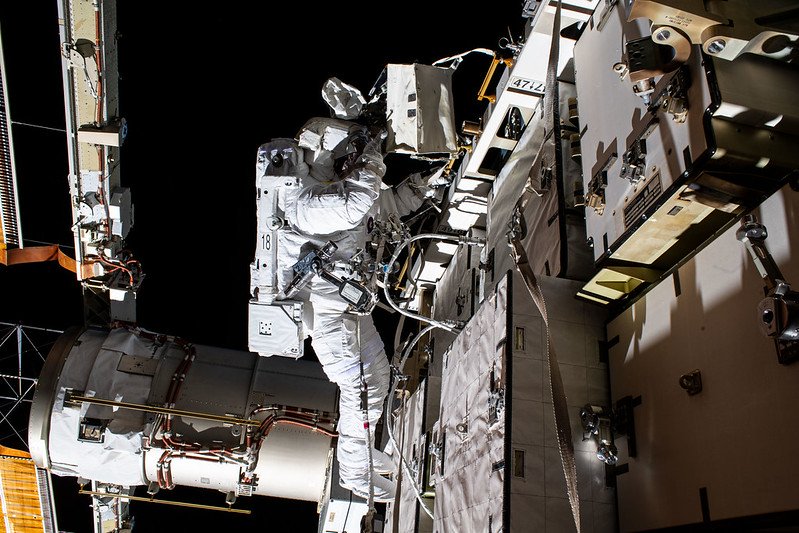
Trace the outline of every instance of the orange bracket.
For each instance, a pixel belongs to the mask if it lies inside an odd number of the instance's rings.
[[[485,94],[492,79],[493,79],[497,66],[502,63],[508,68],[513,67],[513,59],[501,59],[494,56],[488,70],[477,96],[478,101],[487,100],[493,104],[496,100],[496,95],[487,95]]]

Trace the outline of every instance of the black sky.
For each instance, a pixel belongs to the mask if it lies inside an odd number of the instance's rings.
[[[246,311],[248,296],[248,266],[253,254],[255,233],[254,163],[257,146],[274,137],[292,137],[309,117],[329,114],[319,94],[324,81],[332,75],[367,92],[386,63],[428,62],[476,47],[496,48],[501,37],[522,32],[521,1],[507,0],[474,7],[467,3],[422,1],[384,2],[139,2],[119,0],[120,85],[122,113],[129,123],[129,134],[122,151],[122,180],[132,191],[137,220],[127,243],[142,263],[147,276],[139,295],[138,316],[141,327],[202,343],[246,350]],[[0,1],[0,17],[7,68],[11,116],[14,121],[64,128],[64,116],[56,0]],[[71,245],[65,134],[18,125],[13,128],[25,239]],[[72,274],[49,264],[0,268],[0,320],[59,328],[81,323],[81,294]],[[257,527],[259,532],[316,531],[315,504],[259,499],[247,504],[257,511],[251,519],[169,508],[134,507],[140,531],[162,531],[179,526],[181,530],[216,531],[221,527]],[[486,56],[472,55],[455,72],[456,123],[477,119],[485,106],[473,100],[489,62]],[[73,480],[59,484],[59,519],[62,530],[90,531],[87,499],[73,500],[62,493],[75,492]],[[219,505],[222,494],[175,493],[177,499],[209,498]],[[384,339],[393,337],[393,331],[383,330]]]

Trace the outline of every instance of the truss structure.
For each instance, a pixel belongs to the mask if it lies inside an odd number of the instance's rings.
[[[0,322],[0,444],[27,450],[27,428],[30,406],[40,370],[44,363],[48,349],[64,331],[24,325],[19,323]]]

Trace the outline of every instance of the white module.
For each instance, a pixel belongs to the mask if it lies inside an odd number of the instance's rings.
[[[265,304],[255,301],[250,301],[248,309],[248,345],[250,350],[264,356],[278,355],[297,359],[303,356],[303,331],[302,316],[303,304],[299,301],[277,301],[271,304]]]
[[[452,94],[452,70],[419,64],[405,65],[389,64],[387,68],[387,111],[389,135],[387,145],[387,152],[410,153],[456,153],[458,149],[454,120],[454,114]]]
[[[148,485],[151,491],[182,485],[219,490],[236,495],[263,495],[319,502],[329,475],[335,421],[336,387],[323,376],[319,367],[310,363],[261,358],[253,354],[189,344],[177,339],[133,329],[120,328],[109,331],[91,330],[66,332],[53,347],[38,383],[31,411],[29,445],[36,464],[58,475],[74,476],[122,486]]]

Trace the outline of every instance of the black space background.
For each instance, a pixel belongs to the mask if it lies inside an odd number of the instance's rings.
[[[435,1],[379,2],[139,2],[119,0],[120,100],[130,130],[122,152],[122,181],[132,189],[136,221],[127,243],[141,261],[147,276],[138,297],[138,324],[150,330],[180,336],[196,343],[246,350],[246,303],[248,299],[248,268],[255,240],[254,163],[257,146],[273,137],[293,137],[308,117],[329,114],[319,92],[324,81],[332,75],[367,92],[386,63],[428,62],[477,47],[496,48],[500,37],[522,33],[521,1],[505,0],[481,4]],[[64,112],[56,0],[0,1],[0,19],[6,63],[11,116],[14,121],[64,128]],[[23,230],[27,245],[40,241],[71,246],[65,134],[15,124],[13,131]],[[82,323],[82,298],[74,275],[52,264],[0,267],[0,320],[61,329]],[[270,533],[317,531],[316,504],[256,497],[236,504],[253,510],[251,517],[134,503],[137,532],[208,531],[245,527]],[[478,119],[486,106],[474,99],[490,59],[477,53],[468,57],[454,75],[456,122]],[[73,478],[55,479],[60,530],[76,532],[92,531],[88,497],[78,496]],[[210,491],[178,489],[161,497],[223,505],[224,495]],[[386,341],[395,335],[391,319],[378,310],[376,320]],[[397,178],[404,162],[388,156],[389,180]],[[12,440],[2,439],[1,444],[20,446]]]

